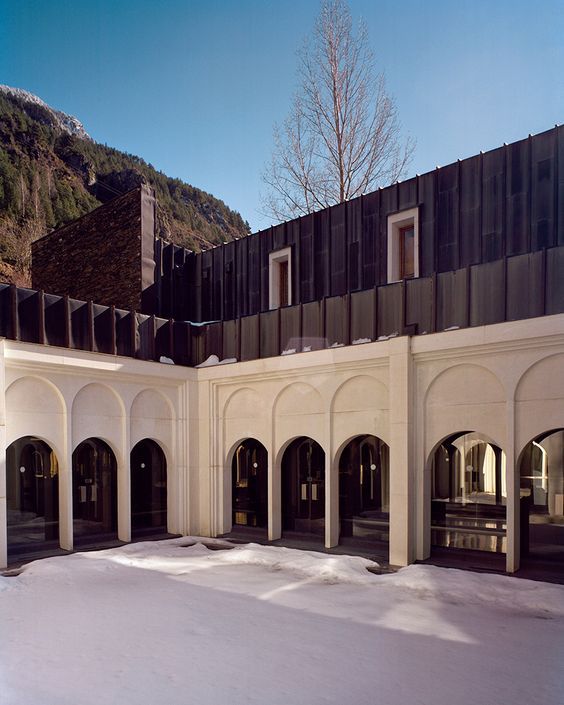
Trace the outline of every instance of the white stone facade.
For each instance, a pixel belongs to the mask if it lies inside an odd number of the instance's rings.
[[[168,530],[172,533],[217,536],[231,530],[231,461],[238,444],[249,437],[259,440],[268,451],[268,537],[275,540],[281,533],[281,458],[292,439],[307,435],[319,443],[325,452],[325,543],[328,548],[339,543],[339,456],[349,440],[364,433],[377,436],[390,447],[390,563],[403,566],[430,553],[430,457],[443,439],[457,432],[475,432],[496,444],[505,454],[507,501],[507,569],[514,572],[519,566],[519,454],[532,439],[551,430],[564,428],[564,314],[527,320],[418,336],[226,365],[195,369],[5,340],[0,343],[0,426],[3,448],[26,435],[44,440],[55,451],[59,465],[60,544],[64,549],[72,549],[72,452],[81,441],[92,436],[103,440],[113,449],[118,465],[118,537],[125,542],[131,540],[129,452],[140,439],[149,438],[157,442],[165,453],[168,471]],[[0,567],[7,564],[6,513],[6,464],[3,452],[0,473]]]

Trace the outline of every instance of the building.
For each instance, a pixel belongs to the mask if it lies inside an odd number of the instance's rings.
[[[154,237],[155,197],[146,186],[132,191],[36,242],[33,251],[33,289],[0,288],[2,448],[6,449],[0,483],[0,563],[25,550],[136,538],[162,532],[216,536],[235,530],[259,532],[270,540],[298,535],[331,548],[339,543],[370,548],[397,566],[428,558],[434,550],[475,550],[504,555],[509,573],[536,556],[564,568],[564,205],[564,127],[558,127],[200,254],[190,253]]]

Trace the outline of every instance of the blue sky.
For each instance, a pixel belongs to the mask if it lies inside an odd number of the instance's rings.
[[[243,215],[255,230],[270,224],[260,213],[261,171],[271,152],[273,124],[286,116],[296,84],[296,50],[312,27],[319,8],[319,1],[227,0],[0,0],[0,82],[33,91],[49,104],[78,117],[95,140],[143,157],[157,168],[214,194]],[[379,69],[386,72],[388,88],[395,98],[404,131],[418,141],[409,176],[552,127],[564,119],[564,3],[560,0],[525,2],[518,0],[425,0],[349,0],[353,19],[364,18]]]

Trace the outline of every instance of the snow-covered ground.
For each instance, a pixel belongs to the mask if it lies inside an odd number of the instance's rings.
[[[376,575],[365,570],[372,563],[359,557],[335,556],[253,545],[213,551],[188,539],[176,539],[43,560],[28,565],[18,577],[0,577],[0,703],[12,705],[210,705],[269,704],[408,705],[558,705],[564,703],[564,587],[506,577],[414,565],[391,575]]]

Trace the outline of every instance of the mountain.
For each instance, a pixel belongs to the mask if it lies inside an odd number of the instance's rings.
[[[140,158],[95,142],[87,133],[79,119],[52,108],[36,96],[24,90],[0,85],[0,278],[25,285],[28,280],[30,242],[42,235],[77,218],[118,195],[127,192],[142,183],[147,183],[154,188],[158,202],[157,225],[159,235],[186,248],[199,251],[247,235],[251,229],[239,214],[211,195],[178,179],[170,178]]]

